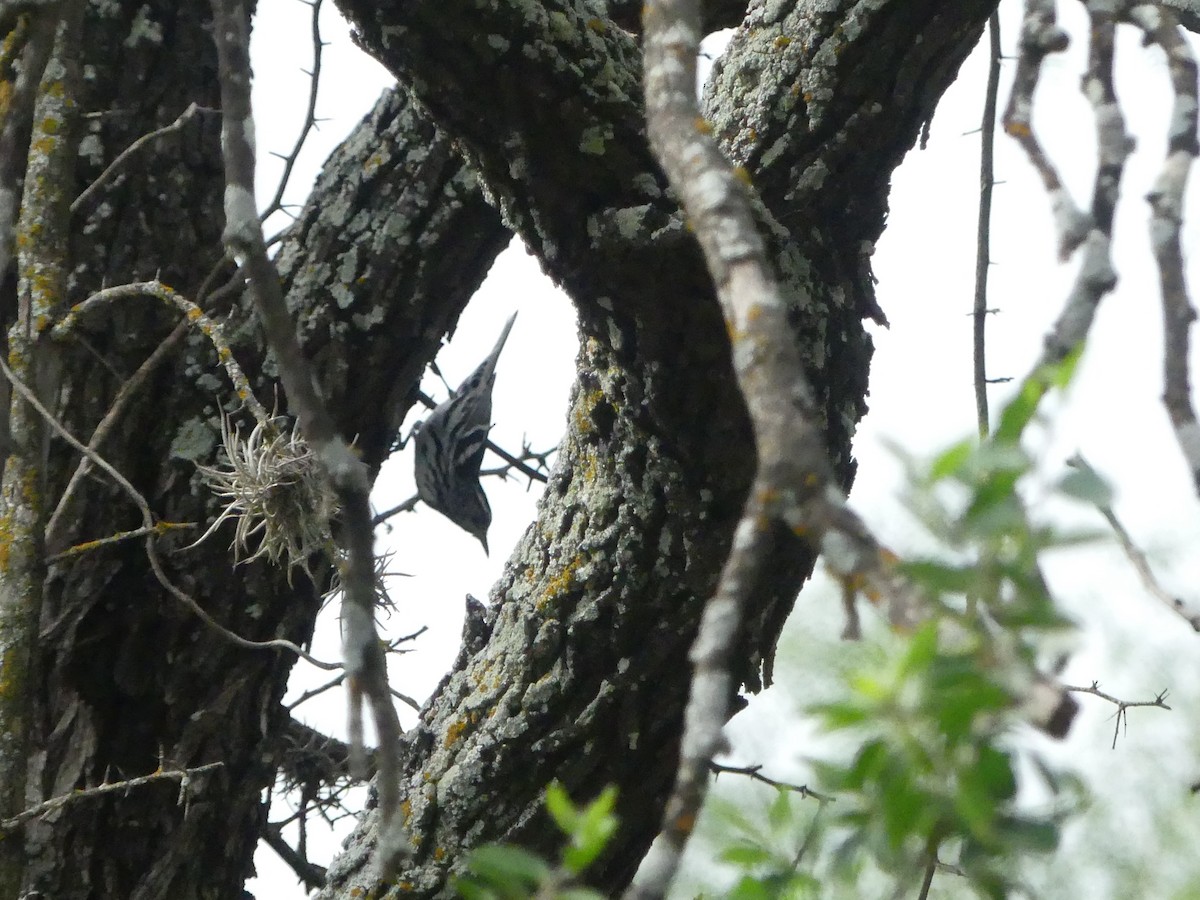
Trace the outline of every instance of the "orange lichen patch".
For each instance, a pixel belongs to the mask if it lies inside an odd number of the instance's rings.
[[[685,834],[690,834],[695,827],[696,817],[692,814],[687,814],[677,817],[674,821],[674,826],[680,831]]]
[[[743,166],[734,166],[732,171],[735,178],[746,186],[752,186],[752,179],[748,170]]]
[[[703,117],[696,117],[694,120],[694,126],[697,132],[704,134],[711,134],[713,130],[713,126],[708,120]]]
[[[13,527],[11,512],[0,515],[0,571],[7,571],[9,566],[13,541]]]
[[[1011,136],[1019,138],[1029,137],[1032,133],[1028,124],[1024,122],[1019,121],[1015,122],[1006,122],[1004,125],[1005,132]]]
[[[187,320],[194,321],[199,319],[203,316],[203,312],[198,307],[192,307],[187,310],[186,314]]]
[[[448,748],[458,741],[465,732],[469,723],[465,720],[452,723],[448,726],[446,736],[444,740],[444,746]]]
[[[605,398],[603,391],[599,389],[595,389],[584,394],[576,405],[574,415],[576,430],[582,434],[590,432],[592,428],[593,411]]]
[[[576,573],[583,563],[583,557],[577,556],[569,561],[547,581],[539,607],[544,604],[555,600],[573,588],[576,583]]]
[[[781,35],[774,40],[774,46],[778,49],[782,49],[788,46],[793,40],[789,37]]]

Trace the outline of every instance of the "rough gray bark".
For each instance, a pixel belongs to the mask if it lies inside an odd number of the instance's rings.
[[[421,2],[369,4],[343,0],[365,47],[386,64],[461,144],[509,221],[574,298],[585,338],[563,454],[540,510],[491,597],[500,606],[490,642],[449,678],[425,710],[407,761],[413,827],[424,836],[419,857],[393,895],[441,896],[446,874],[467,847],[498,837],[546,850],[554,840],[539,812],[539,795],[551,777],[581,795],[612,782],[624,788],[619,810],[624,825],[595,878],[610,893],[625,884],[654,831],[673,769],[680,714],[687,689],[685,656],[741,507],[753,457],[744,410],[732,383],[722,323],[696,251],[646,149],[642,125],[639,61],[632,37],[565,3],[537,7]],[[883,228],[887,179],[975,41],[995,3],[842,3],[817,14],[807,4],[756,6],[717,82],[712,120],[762,191],[784,285],[816,302],[794,311],[797,342],[824,410],[829,451],[845,485],[853,472],[848,441],[863,410],[869,343],[860,319],[876,310],[868,265],[871,245]],[[758,587],[741,649],[743,682],[754,687],[810,562],[793,536],[780,534],[771,579]],[[365,862],[372,835],[369,819],[346,855],[331,868],[327,898],[373,887]],[[483,85],[468,73],[496,73]]]
[[[638,45],[597,11],[562,3],[344,2],[367,48],[398,74],[406,90],[386,97],[332,160],[278,259],[293,310],[342,429],[377,467],[412,399],[417,377],[509,235],[454,153],[461,149],[512,226],[576,301],[583,337],[567,436],[539,512],[492,594],[497,613],[490,640],[446,678],[405,748],[411,822],[423,842],[400,894],[444,895],[449,869],[482,840],[508,839],[546,850],[555,839],[539,810],[543,786],[556,777],[578,796],[618,783],[624,826],[596,878],[609,891],[626,883],[654,831],[671,777],[687,675],[686,652],[739,513],[754,457],[744,409],[732,379],[723,324],[701,261],[644,143]],[[270,781],[286,718],[278,707],[291,659],[233,647],[198,623],[156,585],[137,543],[125,543],[49,567],[35,664],[33,800],[156,768],[159,749],[178,766],[225,761],[183,809],[170,786],[78,804],[27,831],[27,886],[53,898],[238,896],[262,821],[258,792]],[[755,7],[756,23],[719,74],[710,118],[759,188],[783,283],[801,284],[817,302],[794,313],[797,341],[825,413],[829,449],[844,485],[854,472],[848,441],[863,410],[870,347],[860,319],[875,310],[867,261],[886,209],[886,180],[980,33],[995,0],[842,2]],[[203,116],[101,192],[72,222],[69,303],[106,284],[160,277],[193,296],[221,255],[218,120]],[[137,136],[173,120],[191,102],[216,106],[215,56],[206,26],[208,4],[92,3],[81,45],[95,76],[83,84],[81,131],[75,195]],[[212,462],[219,408],[234,406],[208,343],[191,334],[146,383],[124,424],[101,451],[144,492],[162,519],[205,522],[214,512],[194,480],[194,462]],[[317,591],[256,563],[234,571],[221,535],[203,548],[169,556],[173,576],[221,623],[246,637],[306,639],[317,608]],[[56,410],[73,432],[86,438],[123,383],[174,327],[171,314],[129,304],[85,322],[87,343],[66,343]],[[811,565],[793,535],[780,533],[772,578],[758,589],[740,652],[745,685],[759,687],[784,617]],[[134,510],[107,482],[93,478],[76,499],[64,545],[130,528]],[[273,370],[252,317],[238,300],[214,305],[244,366],[263,372],[258,396],[270,402]],[[331,871],[330,898],[372,885],[365,865],[372,816]],[[46,488],[56,498],[77,460],[53,443]]]
[[[241,650],[207,629],[156,585],[138,543],[130,542],[55,564],[47,572],[35,670],[33,779],[27,803],[157,768],[160,752],[180,767],[222,760],[226,766],[199,783],[186,811],[169,784],[77,804],[26,831],[27,887],[54,897],[237,897],[249,872],[262,820],[261,789],[272,782],[285,718],[278,705],[293,660],[275,652]],[[308,344],[347,436],[359,435],[365,457],[375,466],[384,458],[422,368],[509,236],[441,135],[397,94],[385,99],[336,157],[282,256],[291,304],[302,314]],[[69,303],[102,286],[155,276],[193,296],[221,257],[219,120],[210,116],[153,145],[73,219],[69,263],[75,273]],[[89,10],[83,61],[97,70],[78,106],[85,112],[115,110],[81,125],[77,178],[68,195],[77,194],[123,149],[142,134],[171,121],[191,102],[216,107],[215,61],[206,4],[132,3]],[[208,340],[192,332],[145,383],[124,421],[100,450],[147,495],[161,519],[210,522],[215,511],[195,480],[195,462],[214,462],[219,409],[236,407]],[[319,593],[301,577],[290,587],[283,575],[258,563],[233,569],[226,530],[200,549],[166,555],[172,576],[226,627],[248,638],[307,639],[318,607]],[[176,317],[137,301],[85,320],[82,341],[64,344],[63,383],[55,408],[74,433],[87,438],[125,381],[170,333]],[[92,477],[70,507],[69,526],[49,552],[136,525],[133,505],[104,479]],[[268,404],[274,393],[257,328],[243,306],[214,303],[243,366],[268,372],[256,385]],[[53,443],[47,490],[52,504],[78,461],[73,453]],[[186,535],[165,546],[177,550],[192,539]],[[358,267],[345,264],[351,248]]]

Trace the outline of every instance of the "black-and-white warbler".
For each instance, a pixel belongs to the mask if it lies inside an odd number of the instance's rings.
[[[479,540],[487,553],[487,531],[492,519],[491,509],[480,483],[479,474],[491,423],[492,395],[497,361],[516,316],[515,312],[506,323],[491,353],[460,386],[452,396],[438,406],[415,433],[415,477],[418,493],[422,501]]]

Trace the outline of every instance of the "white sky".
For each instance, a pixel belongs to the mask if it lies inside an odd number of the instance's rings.
[[[986,70],[986,47],[979,48],[938,108],[928,150],[911,152],[894,177],[889,224],[874,259],[879,299],[892,328],[876,329],[869,412],[855,442],[860,471],[851,500],[884,542],[902,554],[928,548],[896,497],[903,477],[886,441],[924,455],[974,432],[970,320],[978,191],[978,128]],[[1117,512],[1173,590],[1184,596],[1200,581],[1200,554],[1188,552],[1200,535],[1198,505],[1161,404],[1161,315],[1146,226],[1146,194],[1163,157],[1169,101],[1165,61],[1122,27],[1118,44],[1118,90],[1137,151],[1128,163],[1116,233],[1117,291],[1103,301],[1076,384],[1065,402],[1052,397],[1043,408],[1054,414],[1029,443],[1044,460],[1042,486],[1062,472],[1062,462],[1078,449],[1117,486]],[[1145,593],[1113,544],[1048,559],[1047,573],[1066,611],[1083,624],[1065,681],[1100,686],[1126,699],[1148,699],[1168,687],[1174,711],[1132,710],[1128,736],[1111,752],[1111,707],[1089,697],[1068,742],[1028,741],[1063,764],[1072,763],[1105,789],[1097,805],[1109,831],[1076,837],[1075,844],[1123,836],[1125,853],[1135,853],[1152,820],[1182,803],[1188,783],[1200,777],[1200,672],[1199,637]],[[487,353],[508,314],[520,312],[500,363],[495,393],[493,438],[513,451],[526,439],[538,450],[555,444],[562,432],[576,348],[573,311],[521,247],[504,252],[437,362],[454,385]],[[401,515],[381,544],[396,552],[391,568],[412,575],[391,585],[400,610],[389,625],[397,635],[429,626],[413,652],[392,661],[391,680],[400,691],[423,699],[457,654],[464,594],[486,599],[510,548],[533,517],[538,487],[490,479],[485,483],[495,515],[488,559],[475,541],[433,512]],[[997,147],[989,305],[1003,310],[988,320],[988,375],[1020,377],[1028,371],[1068,291],[1075,266],[1057,264],[1047,198],[1016,144],[1000,134]],[[295,0],[261,0],[254,47],[261,193],[271,194],[278,165],[267,152],[287,152],[301,121],[309,65],[308,8]],[[1075,39],[1069,52],[1047,59],[1037,99],[1035,125],[1078,203],[1087,204],[1095,158],[1091,112],[1079,90],[1086,30],[1081,3],[1059,4],[1061,20]],[[291,196],[300,203],[321,161],[369,108],[390,78],[352,45],[330,3],[325,6],[325,78],[317,114],[330,117],[303,156]],[[811,696],[783,685],[757,699],[731,726],[737,763],[763,763],[776,778],[805,782],[813,742],[793,711]],[[818,677],[788,661],[834,647],[841,623],[833,591],[819,582],[802,596],[786,634],[780,681]],[[262,898],[303,897],[292,873],[267,849],[257,857],[261,876],[247,887]],[[381,510],[413,494],[410,454],[403,453],[384,467],[374,501]],[[333,690],[301,709],[301,717],[327,732],[344,735],[344,697]],[[1002,3],[1004,52],[1013,57],[1021,4]],[[332,618],[313,644],[318,657],[336,659],[340,649]],[[1062,505],[1044,508],[1062,521],[1100,528],[1099,518]],[[290,697],[326,678],[299,664]],[[1002,65],[1001,111],[1015,64]],[[1012,387],[991,388],[993,415]],[[335,849],[311,836],[317,862]],[[1114,896],[1097,880],[1086,896]],[[1200,220],[1193,190],[1186,221]],[[717,792],[745,791],[725,777]],[[1185,254],[1194,244],[1195,226],[1185,230]],[[426,392],[444,397],[440,383],[430,378]]]

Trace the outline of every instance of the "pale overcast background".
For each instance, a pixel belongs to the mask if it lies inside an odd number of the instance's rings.
[[[1131,710],[1127,735],[1111,750],[1113,707],[1088,696],[1069,740],[1058,745],[1031,733],[1015,741],[1083,774],[1097,795],[1086,819],[1074,828],[1043,886],[1048,897],[1130,897],[1129,886],[1157,879],[1152,896],[1200,896],[1200,864],[1193,861],[1200,831],[1189,785],[1200,778],[1200,637],[1145,592],[1114,542],[1048,558],[1047,575],[1066,612],[1082,624],[1064,681],[1099,686],[1125,699],[1149,699],[1165,688],[1174,711]],[[851,500],[883,542],[901,554],[930,548],[897,499],[904,478],[887,442],[924,455],[974,432],[971,339],[980,120],[987,66],[985,39],[939,106],[927,150],[912,150],[894,177],[889,222],[874,258],[879,303],[891,321],[891,329],[876,329],[869,407],[854,444],[860,467]],[[1076,384],[1065,401],[1049,398],[1047,425],[1034,428],[1029,444],[1044,465],[1026,493],[1036,512],[1061,522],[1101,528],[1100,517],[1079,508],[1038,503],[1065,459],[1078,450],[1116,486],[1116,509],[1171,591],[1200,603],[1200,509],[1161,403],[1161,313],[1143,200],[1163,159],[1170,97],[1165,60],[1127,27],[1118,30],[1118,91],[1137,150],[1128,162],[1115,234],[1119,288],[1103,301]],[[497,371],[493,439],[514,452],[527,440],[536,450],[554,445],[562,433],[576,347],[573,310],[517,242],[501,255],[437,362],[455,386],[489,350],[509,313],[520,311]],[[404,693],[424,700],[457,654],[465,593],[485,599],[515,541],[533,517],[540,486],[490,478],[485,484],[496,516],[489,534],[491,558],[467,535],[430,510],[397,516],[378,546],[395,552],[391,568],[411,575],[390,585],[399,609],[388,624],[393,635],[429,627],[411,653],[392,659],[391,683]],[[1047,198],[1015,143],[1000,133],[997,144],[989,306],[1001,309],[988,319],[988,374],[1018,379],[1029,370],[1069,289],[1075,266],[1057,264]],[[730,726],[736,764],[761,763],[774,778],[805,782],[820,745],[795,711],[828,686],[828,661],[844,655],[836,637],[842,625],[835,591],[819,576],[800,601],[785,636],[775,688],[760,696]],[[280,165],[268,152],[288,152],[302,120],[311,56],[308,7],[296,0],[261,0],[254,37],[255,103],[263,203],[272,193]],[[1093,119],[1078,86],[1085,64],[1086,21],[1079,3],[1066,3],[1058,11],[1073,40],[1069,52],[1047,58],[1037,98],[1035,126],[1078,203],[1087,205],[1094,168]],[[322,22],[325,51],[318,115],[325,119],[301,158],[289,197],[299,205],[326,154],[350,131],[392,79],[353,45],[332,4],[326,2]],[[264,847],[250,890],[264,900],[304,897],[292,872]],[[386,465],[373,498],[379,510],[414,494],[410,451]],[[345,734],[344,696],[332,690],[298,710],[300,718],[332,734]],[[1007,0],[1001,5],[1004,54],[1000,109],[1010,93],[1021,3]],[[772,796],[727,776],[719,781],[717,794],[738,797],[747,816]],[[331,613],[313,645],[318,657],[338,658],[338,629]],[[704,861],[711,848],[699,844],[687,868],[692,877],[724,884]],[[302,663],[296,667],[290,699],[328,678]],[[309,852],[324,865],[337,846],[315,822]],[[1199,211],[1194,190],[1189,193],[1184,253],[1194,246]],[[1013,388],[991,387],[993,414]],[[426,392],[444,398],[440,381],[427,379]],[[402,707],[406,727],[416,717]]]

